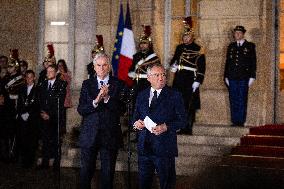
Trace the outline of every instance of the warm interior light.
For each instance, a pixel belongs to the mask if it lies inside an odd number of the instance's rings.
[[[65,25],[67,23],[65,22],[61,21],[63,22],[57,21],[51,21],[50,25],[61,26]]]

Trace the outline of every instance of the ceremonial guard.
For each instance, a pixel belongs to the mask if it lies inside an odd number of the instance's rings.
[[[103,36],[101,35],[96,35],[97,41],[96,40],[96,45],[94,47],[91,52],[92,54],[92,61],[95,58],[96,54],[100,53],[98,52],[104,53],[103,38]],[[87,66],[88,78],[94,77],[95,73],[93,62],[90,62]]]
[[[11,159],[16,160],[15,158],[17,158],[18,154],[18,149],[16,145],[16,141],[17,126],[16,117],[17,113],[16,112],[16,108],[18,97],[19,92],[25,83],[25,82],[19,68],[19,56],[17,48],[9,51],[11,52],[7,70],[8,72],[8,76],[5,85],[5,89],[8,95],[7,102],[8,100],[11,107],[6,111],[8,111],[7,113],[11,119],[9,120],[7,130],[7,134],[9,138],[9,150],[10,154],[9,155]]]
[[[247,30],[242,26],[236,26],[234,29],[234,34],[235,42],[230,43],[227,50],[227,55],[226,60],[224,77],[229,90],[229,98],[230,102],[231,118],[232,126],[243,126],[246,120],[248,93],[249,88],[255,80],[256,76],[256,55],[255,44],[244,39],[244,35]]]
[[[136,94],[135,97],[141,91],[145,89],[150,86],[150,84],[147,80],[147,67],[155,63],[160,63],[159,57],[156,54],[153,49],[153,46],[151,36],[150,38],[151,32],[151,27],[149,26],[145,26],[144,29],[144,34],[140,37],[139,42],[139,51],[135,54],[133,56],[133,61],[131,66],[129,70],[128,76],[134,80],[134,89]]]
[[[195,123],[195,118],[196,110],[200,109],[200,100],[199,87],[202,83],[204,79],[206,66],[205,61],[204,49],[199,45],[195,42],[194,31],[192,25],[192,21],[191,17],[187,17],[184,21],[184,32],[182,38],[183,43],[177,46],[173,57],[170,64],[171,66],[170,71],[174,74],[173,87],[174,88],[181,92],[183,97],[185,108],[188,114],[188,124],[186,128],[181,130],[180,133],[185,134],[192,134],[192,128],[194,121]]]
[[[25,82],[22,75],[21,76],[20,67],[19,61],[20,62],[19,58],[18,51],[17,49],[14,49],[9,51],[11,52],[9,63],[8,61],[8,69],[7,67],[8,74],[7,83],[5,84],[5,88],[6,90],[9,94],[10,99],[14,100],[18,99],[18,95],[19,89],[23,86]]]
[[[39,115],[40,111],[39,110],[38,91],[35,85],[35,73],[31,70],[27,70],[25,74],[25,78],[26,82],[25,86],[22,87],[19,93],[19,96],[17,104],[17,112],[19,125],[18,132],[19,149],[20,155],[20,159],[23,167],[28,168],[32,166],[34,162],[35,157],[35,153],[37,146],[38,132],[39,122]]]
[[[39,74],[38,82],[37,85],[40,86],[41,86],[43,82],[47,79],[47,70],[46,70],[49,65],[55,65],[56,63],[56,59],[54,53],[55,53],[54,48],[52,43],[49,43],[47,46],[47,55],[46,55],[42,64],[43,65],[43,69]]]

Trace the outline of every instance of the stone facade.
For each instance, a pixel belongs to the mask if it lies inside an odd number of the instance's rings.
[[[29,64],[29,68],[35,69],[37,64],[38,42],[38,35],[39,27],[38,29],[39,21],[39,0],[28,0],[24,1],[18,0],[13,1],[1,1],[0,6],[0,34],[0,55],[9,56],[9,49],[19,49],[19,55],[21,59],[25,59]]]
[[[230,125],[230,115],[228,93],[223,81],[226,47],[232,39],[232,30],[235,25],[243,25],[247,28],[246,38],[256,44],[257,56],[257,79],[249,91],[248,115],[246,125],[250,126],[266,124],[274,122],[274,113],[277,122],[283,122],[284,116],[281,112],[284,103],[283,96],[274,85],[275,75],[279,74],[273,70],[278,66],[274,59],[280,56],[274,54],[275,37],[278,33],[273,24],[274,18],[273,1],[269,0],[191,0],[194,17],[197,40],[206,48],[207,68],[205,81],[201,88],[202,107],[197,116],[197,123],[201,124]],[[73,77],[73,96],[74,108],[70,109],[68,115],[68,124],[71,128],[80,124],[80,118],[76,111],[76,107],[78,103],[79,93],[82,81],[87,78],[86,66],[90,61],[90,51],[95,43],[95,34],[102,34],[104,38],[104,45],[107,53],[111,56],[117,27],[119,8],[119,2],[123,3],[125,15],[127,0],[92,0],[80,1],[69,0],[69,4],[74,3],[69,11],[73,18],[69,33],[69,37],[74,47],[70,55],[74,57],[74,62],[70,63]],[[152,35],[155,50],[161,59],[163,63],[167,64],[174,52],[175,47],[180,41],[181,24],[182,18],[186,13],[185,1],[153,0],[140,0],[136,1],[129,0],[134,34],[136,42],[141,33],[143,24],[152,26]],[[38,62],[38,48],[39,4],[45,1],[14,1],[7,3],[1,1],[1,21],[0,54],[7,55],[10,48],[20,48],[20,56],[28,60],[34,70]],[[170,25],[169,50],[165,49],[165,29]],[[165,9],[170,5],[171,24],[165,22]],[[274,107],[274,98],[276,102],[277,108]]]

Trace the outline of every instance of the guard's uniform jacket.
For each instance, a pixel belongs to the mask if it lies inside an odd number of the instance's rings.
[[[234,42],[229,45],[227,51],[227,55],[225,67],[225,72],[224,77],[229,79],[230,80],[242,80],[252,78],[256,78],[256,55],[255,44],[251,42],[249,42],[245,40],[242,46],[238,47],[237,42]]]
[[[150,84],[147,80],[147,67],[155,63],[160,63],[160,61],[158,57],[154,52],[153,50],[150,50],[145,53],[141,52],[136,53],[133,57],[133,61],[131,66],[129,70],[128,76],[134,80],[134,87],[137,93],[145,89],[150,86]]]
[[[10,99],[14,100],[18,99],[18,94],[21,88],[24,86],[25,82],[25,81],[22,75],[20,74],[16,74],[12,76],[8,76],[7,83],[5,85],[5,90],[8,92],[9,96]]]
[[[93,62],[90,62],[87,66],[88,78],[94,77],[95,73]]]
[[[202,47],[194,42],[190,44],[181,44],[177,46],[175,53],[170,63],[171,67],[171,72],[175,73],[174,81],[173,82],[173,87],[178,89],[183,95],[184,100],[187,111],[189,109],[195,110],[200,108],[200,97],[198,88],[193,96],[192,89],[192,85],[194,81],[201,83],[203,82],[206,68],[204,51]]]

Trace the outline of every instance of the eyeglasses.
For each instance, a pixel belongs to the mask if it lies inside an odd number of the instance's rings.
[[[159,76],[166,77],[166,73],[152,73],[148,75],[151,76],[158,78]]]

